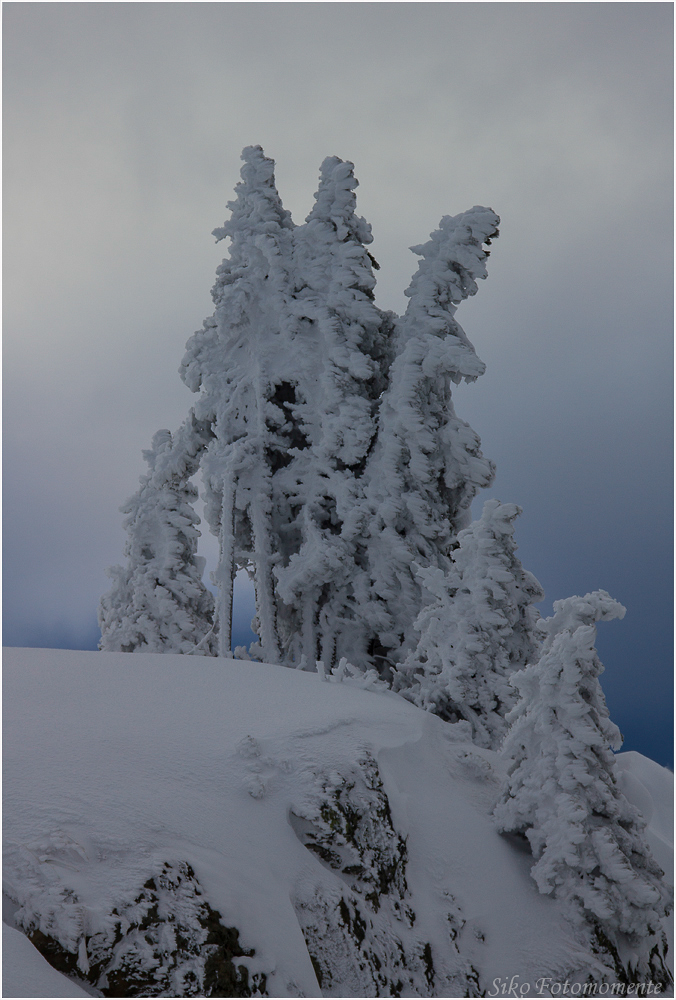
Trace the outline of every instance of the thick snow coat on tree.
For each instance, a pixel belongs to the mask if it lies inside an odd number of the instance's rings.
[[[127,566],[114,566],[107,572],[114,582],[111,589],[101,600],[98,617],[102,633],[100,649],[109,652],[150,652],[215,654],[215,640],[213,634],[213,596],[203,585],[204,559],[196,555],[199,518],[193,509],[198,490],[188,480],[196,470],[204,441],[192,415],[174,438],[168,430],[157,431],[150,449],[143,452],[149,471],[137,492],[121,509],[128,516],[124,523],[129,538],[125,549]]]
[[[295,518],[297,550],[274,569],[281,601],[278,619],[285,661],[312,668],[319,657],[329,670],[343,655],[359,666],[366,666],[369,637],[355,609],[355,594],[365,575],[360,504],[363,472],[376,432],[375,410],[386,379],[385,360],[389,349],[390,318],[376,307],[373,300],[375,262],[364,246],[372,241],[370,226],[356,212],[354,165],[331,156],[322,163],[319,188],[305,225],[294,229],[294,278],[297,285],[292,304],[300,326],[295,338],[297,366],[294,413],[301,417],[300,429],[308,447],[292,451],[292,460],[279,475]]]
[[[521,510],[518,506],[491,500],[485,503],[481,518],[459,533],[450,568],[446,574],[436,567],[420,568],[418,574],[433,600],[419,615],[414,627],[420,634],[418,644],[397,673],[396,686],[406,689],[406,696],[420,706],[449,721],[467,720],[472,725],[472,738],[480,746],[498,750],[508,727],[504,717],[514,706],[516,693],[510,682],[511,674],[538,658],[540,642],[535,630],[540,615],[533,604],[543,599],[544,593],[535,576],[524,570],[515,553],[514,523]]]
[[[324,161],[313,209],[302,226],[295,227],[275,188],[274,163],[255,145],[242,151],[244,163],[229,221],[213,235],[230,239],[229,256],[220,266],[212,293],[216,311],[188,342],[180,373],[187,386],[199,396],[193,415],[207,437],[200,454],[207,522],[219,541],[219,561],[212,578],[218,589],[214,624],[219,656],[230,655],[233,583],[236,570],[245,568],[255,583],[257,642],[250,651],[253,658],[311,669],[319,658],[330,671],[344,657],[363,672],[375,665],[391,683],[391,669],[415,644],[413,624],[427,599],[411,563],[447,569],[455,533],[466,525],[468,506],[479,487],[492,481],[493,465],[481,457],[478,436],[454,414],[449,383],[475,379],[485,368],[453,316],[457,303],[476,292],[478,278],[486,276],[484,244],[497,234],[498,217],[489,209],[475,208],[455,218],[445,217],[427,245],[413,249],[423,258],[408,291],[410,304],[402,320],[377,308],[373,294],[375,261],[366,248],[372,239],[370,227],[356,212],[354,165],[331,156]],[[117,600],[125,600],[122,580]]]
[[[274,164],[259,147],[247,147],[241,156],[244,161],[230,220],[213,234],[218,238],[231,237],[230,255],[219,268],[212,294],[216,310],[189,342],[180,372],[188,387],[202,395],[194,408],[199,418],[210,423],[214,437],[201,463],[206,487],[205,514],[212,531],[219,537],[220,555],[213,581],[218,585],[217,622],[220,655],[230,654],[233,581],[237,566],[246,566],[255,582],[260,656],[275,663],[280,657],[272,566],[284,555],[278,551],[284,530],[272,480],[277,467],[284,464],[287,451],[297,444],[287,410],[291,402],[279,388],[292,382],[293,357],[288,345],[293,326],[288,306],[292,276],[291,216],[283,208],[274,183]]]
[[[623,738],[611,720],[598,679],[603,667],[595,650],[596,622],[624,617],[625,609],[602,590],[554,603],[554,616],[542,623],[545,639],[540,660],[512,677],[522,697],[510,716],[512,726],[503,746],[509,774],[504,791],[494,813],[500,831],[527,836],[536,862],[531,872],[541,892],[562,900],[578,918],[580,930],[590,936],[594,947],[611,968],[629,970],[635,980],[666,982],[663,961],[667,945],[660,924],[671,905],[671,893],[644,839],[645,821],[620,791],[612,748],[619,749]]]
[[[495,473],[493,464],[481,456],[479,439],[474,431],[454,414],[450,384],[475,380],[486,368],[454,316],[458,303],[477,292],[477,279],[487,277],[485,246],[498,232],[499,217],[489,209],[476,207],[455,217],[444,217],[428,243],[411,249],[423,258],[406,293],[410,300],[405,314],[397,323],[396,356],[389,371],[389,384],[380,404],[377,442],[367,470],[368,550],[371,585],[363,612],[378,629],[380,663],[385,674],[415,645],[413,626],[425,602],[421,583],[413,563],[448,570],[450,551],[456,533],[469,524],[469,507],[479,488],[490,485]]]

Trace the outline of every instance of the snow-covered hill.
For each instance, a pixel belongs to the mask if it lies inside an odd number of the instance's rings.
[[[500,776],[499,756],[467,742],[467,725],[449,725],[387,691],[369,690],[277,666],[204,657],[6,649],[4,663],[5,919],[23,929],[57,969],[83,982],[60,994],[38,954],[10,930],[5,956],[5,997],[106,995],[111,996],[494,996],[513,976],[534,995],[557,995],[556,987],[592,964],[555,900],[540,894],[529,874],[533,858],[512,840],[497,834],[490,816]],[[649,821],[649,841],[656,858],[672,879],[673,774],[638,753],[617,755],[621,788]]]

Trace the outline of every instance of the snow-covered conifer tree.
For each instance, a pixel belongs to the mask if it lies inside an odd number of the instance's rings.
[[[275,570],[284,604],[279,606],[279,621],[287,660],[313,668],[319,656],[329,668],[343,655],[359,666],[365,664],[369,638],[354,611],[356,580],[365,573],[359,546],[361,479],[376,430],[375,411],[377,400],[385,385],[391,319],[374,305],[373,296],[375,262],[365,247],[372,241],[370,226],[355,213],[357,183],[352,164],[331,156],[323,162],[315,204],[304,225],[294,229],[294,270],[296,287],[292,306],[299,322],[295,338],[297,364],[296,407],[309,448],[297,449],[289,466],[279,475],[286,478],[286,493],[295,516],[297,550]]]
[[[418,645],[398,671],[395,686],[406,689],[406,696],[422,707],[449,721],[464,719],[471,722],[474,740],[481,746],[497,750],[508,728],[504,718],[515,704],[515,691],[510,682],[510,675],[538,657],[540,643],[534,631],[539,615],[533,604],[545,597],[541,586],[532,574],[524,570],[515,553],[514,522],[521,510],[517,505],[491,500],[485,503],[481,518],[459,533],[450,570],[446,573],[437,567],[420,568],[418,572],[423,584],[434,600],[422,610],[414,626],[420,634]]]
[[[218,587],[216,621],[219,637],[219,655],[229,657],[234,573],[239,565],[247,568],[255,580],[260,656],[271,663],[280,660],[273,567],[283,553],[285,524],[273,487],[273,474],[290,460],[289,449],[305,443],[299,436],[293,415],[295,403],[293,361],[289,338],[294,326],[288,307],[292,286],[292,220],[283,208],[274,183],[274,164],[257,145],[243,150],[244,162],[230,220],[213,234],[219,239],[231,237],[229,258],[220,265],[212,295],[216,309],[190,341],[180,371],[187,386],[202,395],[195,407],[198,417],[210,425],[214,436],[201,462],[206,490],[205,514],[212,531],[219,537],[219,562],[213,577]]]
[[[454,218],[445,217],[427,245],[413,249],[423,258],[408,291],[409,307],[401,320],[376,308],[370,226],[356,214],[354,166],[333,156],[324,161],[314,207],[303,226],[296,227],[282,205],[274,183],[274,163],[256,146],[243,150],[244,163],[229,221],[213,234],[230,239],[229,255],[219,268],[212,294],[216,310],[189,342],[180,372],[189,389],[199,394],[193,417],[209,436],[199,455],[205,486],[205,517],[219,540],[219,562],[212,577],[218,588],[214,625],[220,655],[230,655],[233,582],[236,569],[245,567],[255,582],[258,642],[253,655],[267,661],[310,666],[320,657],[328,669],[343,655],[362,670],[374,664],[394,666],[415,643],[412,626],[426,599],[412,563],[448,569],[450,549],[477,488],[491,481],[494,468],[480,454],[478,436],[454,414],[449,383],[475,379],[484,368],[453,316],[457,303],[476,292],[476,278],[485,277],[485,245],[497,232],[497,215],[478,207]]]
[[[108,572],[113,581],[112,589],[102,597],[99,609],[99,622],[102,634],[100,650],[112,652],[160,652],[214,655],[216,644],[213,634],[213,596],[203,585],[204,559],[196,555],[199,518],[193,508],[198,492],[189,480],[196,470],[204,440],[200,435],[200,429],[192,414],[175,437],[167,430],[158,431],[154,436],[151,449],[143,453],[150,470],[141,478],[140,488],[121,510],[128,515],[124,523],[128,538],[125,550],[127,566],[113,566]]]
[[[540,660],[512,676],[521,698],[510,715],[511,727],[502,749],[509,766],[505,788],[494,814],[500,831],[526,836],[536,861],[531,872],[540,890],[565,901],[580,930],[591,936],[592,946],[603,963],[610,963],[616,974],[632,981],[650,980],[664,984],[668,978],[663,962],[666,946],[661,921],[670,908],[670,892],[644,838],[645,821],[618,788],[612,748],[618,749],[623,739],[610,718],[598,678],[603,668],[595,649],[596,622],[624,617],[625,609],[602,590],[554,603],[555,616],[543,622],[544,643]]]
[[[377,442],[367,470],[368,547],[371,587],[361,602],[365,619],[378,635],[372,651],[385,675],[415,644],[413,625],[424,603],[421,581],[412,564],[450,569],[449,553],[456,533],[469,524],[469,506],[478,489],[491,484],[495,466],[481,455],[479,438],[471,428],[454,414],[450,384],[475,380],[486,369],[454,316],[458,303],[477,292],[477,278],[486,278],[486,250],[482,247],[497,235],[498,216],[489,209],[476,207],[455,217],[444,217],[428,243],[411,249],[423,258],[406,294],[410,300],[405,314],[397,323],[396,357],[390,368],[389,384],[380,404]]]

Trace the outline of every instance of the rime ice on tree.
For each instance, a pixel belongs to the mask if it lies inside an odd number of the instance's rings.
[[[388,386],[380,404],[377,442],[367,471],[368,553],[372,584],[365,609],[377,629],[380,662],[391,667],[415,644],[413,625],[424,604],[420,578],[416,576],[413,563],[448,570],[453,537],[469,522],[469,507],[479,488],[491,484],[495,466],[481,455],[479,438],[471,428],[454,414],[450,384],[476,380],[486,368],[454,317],[458,303],[477,292],[477,279],[486,277],[487,251],[482,248],[496,236],[499,217],[489,209],[476,207],[460,215],[445,218],[426,244],[412,248],[422,259],[406,293],[410,300],[405,315],[397,321],[396,355],[389,372]]]
[[[376,432],[376,406],[385,384],[389,326],[387,318],[373,303],[374,261],[364,246],[372,241],[370,226],[355,213],[357,184],[352,164],[331,156],[323,162],[315,204],[304,225],[294,230],[294,274],[296,286],[292,306],[298,324],[293,346],[296,363],[295,406],[307,447],[293,449],[288,467],[278,473],[294,517],[296,548],[274,571],[282,602],[279,607],[280,636],[287,661],[313,669],[318,657],[329,667],[343,656],[359,666],[366,666],[369,635],[361,623],[355,604],[355,592],[366,587],[364,559],[360,555],[360,502],[364,469]]]
[[[102,633],[100,649],[110,652],[151,652],[215,654],[215,642],[212,625],[213,598],[203,585],[204,559],[196,555],[199,519],[193,507],[198,491],[188,480],[197,468],[197,456],[201,447],[198,425],[190,418],[174,439],[168,430],[159,431],[154,436],[151,449],[143,452],[150,472],[141,479],[141,487],[122,509],[128,516],[124,523],[128,536],[125,554],[128,558],[127,567],[115,566],[108,571],[114,582],[111,589],[101,600],[98,617]]]
[[[514,705],[516,693],[510,683],[511,674],[536,658],[540,647],[534,629],[539,615],[533,604],[545,596],[534,575],[524,570],[515,553],[514,522],[521,511],[518,506],[491,500],[484,504],[482,517],[459,533],[450,570],[445,574],[436,567],[420,568],[418,573],[426,589],[434,599],[420,614],[415,624],[420,636],[417,647],[398,672],[397,681],[415,703],[449,721],[466,720],[471,723],[474,741],[482,746],[497,750],[508,727],[504,718]]]
[[[603,590],[553,603],[555,615],[542,623],[545,639],[540,661],[515,674],[512,679],[522,698],[509,716],[512,725],[502,749],[509,766],[505,790],[494,812],[499,830],[526,836],[536,861],[531,872],[540,890],[565,901],[581,929],[588,928],[601,959],[614,965],[614,971],[635,980],[668,981],[663,961],[667,949],[660,921],[670,908],[670,893],[644,839],[645,821],[619,790],[612,750],[621,747],[622,735],[611,721],[598,678],[603,668],[595,649],[596,622],[624,617],[625,609]]]
[[[313,208],[303,226],[295,226],[275,190],[274,163],[256,146],[243,150],[244,163],[229,221],[213,234],[230,239],[229,255],[219,268],[212,294],[216,310],[189,342],[180,372],[188,388],[199,394],[193,417],[205,431],[199,459],[205,486],[205,517],[219,541],[219,561],[212,578],[218,589],[213,627],[221,657],[230,655],[233,583],[236,570],[245,567],[255,583],[258,642],[251,651],[257,659],[311,668],[319,657],[329,670],[344,656],[360,671],[377,665],[386,679],[415,643],[413,623],[428,599],[411,563],[447,569],[454,537],[467,522],[469,505],[478,488],[491,482],[494,467],[480,455],[478,437],[453,411],[449,384],[478,377],[484,366],[453,316],[458,303],[476,292],[476,280],[486,275],[484,246],[497,234],[498,217],[489,209],[475,208],[455,218],[445,217],[427,245],[413,249],[423,258],[408,291],[410,304],[403,319],[377,309],[373,295],[376,263],[365,247],[371,242],[370,226],[356,214],[354,166],[333,156],[325,159]]]
[[[289,336],[292,326],[287,303],[290,296],[293,223],[281,203],[274,184],[274,165],[257,146],[243,151],[242,181],[236,187],[236,200],[228,204],[233,214],[225,226],[213,232],[217,239],[231,237],[229,258],[220,265],[212,295],[217,309],[188,343],[180,373],[191,390],[202,392],[195,409],[200,418],[210,423],[214,437],[201,463],[206,490],[205,516],[219,540],[220,560],[213,577],[218,589],[216,612],[220,656],[230,656],[233,581],[237,566],[246,566],[255,582],[261,658],[276,663],[280,657],[275,596],[272,569],[279,556],[279,541],[285,525],[279,523],[279,504],[274,494],[273,473],[295,441],[281,384],[292,384]]]

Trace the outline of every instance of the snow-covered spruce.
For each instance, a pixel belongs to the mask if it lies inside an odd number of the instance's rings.
[[[291,304],[297,323],[293,344],[295,384],[286,388],[308,447],[291,449],[288,465],[277,473],[293,519],[294,550],[275,567],[279,596],[278,622],[284,662],[313,669],[319,657],[329,670],[343,655],[358,666],[367,666],[371,635],[360,620],[355,607],[355,590],[366,587],[360,503],[363,471],[376,433],[375,409],[385,384],[391,320],[373,304],[374,260],[365,247],[372,241],[370,225],[355,213],[357,183],[352,164],[331,156],[323,162],[315,204],[304,225],[293,230],[295,290]],[[286,538],[288,553],[292,535]]]
[[[665,965],[666,941],[661,922],[671,907],[671,892],[647,845],[644,819],[620,791],[612,749],[619,749],[623,738],[610,718],[598,677],[604,669],[595,650],[596,622],[624,617],[625,609],[602,590],[554,603],[554,616],[541,623],[545,638],[540,660],[512,677],[521,697],[509,718],[511,726],[502,750],[509,763],[505,788],[494,814],[500,832],[527,836],[536,862],[531,871],[540,891],[563,901],[582,936],[588,938],[599,962],[584,970],[594,981],[612,975],[625,982],[650,981],[666,986],[672,979]]]
[[[410,700],[450,722],[464,719],[471,723],[474,741],[481,746],[498,750],[507,729],[505,717],[515,704],[515,691],[510,682],[510,675],[538,657],[539,643],[534,630],[540,615],[532,605],[544,597],[541,586],[532,574],[524,570],[515,553],[514,522],[521,510],[517,505],[492,500],[485,502],[481,518],[459,533],[450,570],[445,574],[437,567],[419,568],[418,574],[433,600],[420,614],[414,625],[420,636],[417,646],[397,672],[395,686],[402,688]]]
[[[370,589],[359,602],[365,619],[376,624],[378,647],[373,650],[384,675],[415,646],[414,624],[426,600],[413,563],[449,570],[449,554],[456,534],[469,523],[469,507],[479,488],[489,485],[494,476],[494,465],[481,456],[479,439],[474,431],[454,414],[450,384],[475,380],[486,369],[454,316],[458,303],[477,292],[477,278],[486,278],[486,245],[498,234],[499,217],[490,209],[476,207],[455,217],[444,217],[428,243],[411,249],[423,258],[406,293],[410,300],[405,315],[396,322],[396,356],[389,371],[389,384],[380,404],[377,441],[366,471]]]
[[[195,409],[199,418],[210,423],[214,437],[201,463],[205,485],[205,515],[212,531],[219,539],[219,563],[212,577],[218,588],[216,615],[220,656],[230,656],[233,581],[237,567],[247,567],[255,583],[259,635],[258,654],[269,662],[279,662],[280,655],[273,567],[283,556],[288,525],[288,502],[274,491],[273,474],[287,463],[289,449],[306,444],[294,415],[294,358],[290,343],[296,326],[288,305],[292,284],[292,220],[283,207],[274,183],[274,164],[257,145],[243,150],[244,163],[228,223],[213,232],[217,239],[231,238],[229,257],[217,269],[217,280],[212,292],[216,312],[188,342],[180,373],[188,388],[201,393]]]
[[[494,467],[481,456],[477,435],[454,415],[449,383],[475,379],[485,368],[453,316],[457,303],[477,291],[476,279],[486,276],[484,246],[497,234],[498,217],[489,209],[475,208],[454,218],[445,217],[427,245],[413,249],[423,258],[407,292],[411,302],[403,319],[377,309],[373,295],[375,261],[366,248],[371,239],[370,227],[356,212],[354,165],[331,156],[324,161],[314,207],[303,226],[295,226],[276,192],[273,163],[258,145],[243,150],[244,163],[229,220],[213,234],[230,240],[229,254],[217,270],[213,314],[188,342],[180,373],[187,386],[200,395],[193,416],[210,436],[201,453],[206,520],[219,541],[219,561],[212,578],[218,590],[209,652],[230,656],[233,585],[236,570],[246,568],[255,583],[257,642],[250,651],[253,658],[310,669],[319,657],[330,671],[344,657],[362,671],[376,666],[391,683],[391,669],[416,644],[412,626],[426,599],[411,562],[448,569],[448,554],[477,489],[491,481]],[[114,594],[104,600],[104,623],[110,601],[120,606],[132,599],[124,573],[117,572]],[[126,576],[137,573],[130,562]]]
[[[142,452],[150,470],[141,480],[140,488],[120,510],[128,515],[124,523],[128,538],[125,549],[127,565],[110,567],[107,574],[114,580],[111,590],[102,597],[99,608],[99,620],[102,636],[99,649],[110,652],[148,652],[214,654],[216,645],[213,633],[213,598],[202,582],[205,560],[197,554],[199,516],[194,511],[197,489],[189,480],[196,470],[209,433],[191,414],[174,438],[169,430],[161,430],[154,435],[151,449]]]

